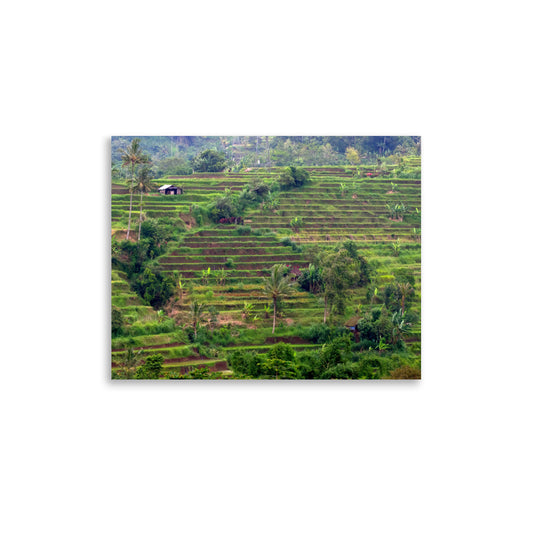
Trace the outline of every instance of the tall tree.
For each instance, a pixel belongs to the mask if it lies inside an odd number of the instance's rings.
[[[127,234],[126,238],[129,239],[131,223],[131,217],[133,198],[133,193],[135,186],[135,169],[137,165],[148,163],[149,159],[148,155],[142,152],[140,145],[140,139],[136,137],[126,149],[120,149],[122,164],[123,167],[131,166],[131,174],[129,182],[130,196],[130,204],[128,222]]]
[[[405,313],[405,306],[406,300],[410,295],[414,293],[414,288],[408,283],[398,283],[398,287],[401,297],[401,310],[402,314]]]
[[[284,274],[285,265],[277,264],[271,268],[271,276],[268,278],[263,278],[263,291],[268,297],[272,299],[273,305],[273,326],[272,333],[275,332],[277,308],[278,302],[284,297],[289,295],[292,291],[291,285]]]
[[[139,221],[138,236],[138,240],[140,240],[141,236],[142,214],[143,200],[143,194],[150,191],[154,189],[155,186],[152,182],[154,175],[150,165],[146,164],[143,164],[140,169],[135,186],[135,189],[140,192],[140,202]]]
[[[351,257],[345,248],[340,248],[342,249],[330,252],[325,252],[320,255],[319,259],[323,281],[324,309],[324,323],[327,321],[328,311],[336,310],[338,314],[344,313],[345,303],[349,290],[355,288],[359,279],[358,263]]]
[[[356,149],[352,147],[348,147],[345,152],[346,158],[349,162],[350,164],[355,165],[359,164],[360,162],[360,157],[359,153]]]

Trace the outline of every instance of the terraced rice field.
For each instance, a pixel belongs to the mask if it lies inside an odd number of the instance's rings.
[[[226,362],[227,353],[239,347],[266,352],[270,345],[286,337],[292,324],[307,325],[319,323],[323,314],[322,299],[303,291],[296,291],[283,303],[282,318],[275,336],[271,335],[271,318],[266,308],[270,302],[261,291],[261,283],[272,265],[282,263],[294,268],[308,267],[307,245],[333,246],[336,242],[350,239],[375,270],[378,283],[384,286],[397,276],[406,273],[413,276],[416,295],[413,311],[420,313],[421,253],[420,231],[421,179],[395,179],[392,169],[377,173],[374,168],[360,167],[356,178],[352,169],[334,167],[318,168],[310,167],[311,182],[301,188],[279,192],[279,206],[274,210],[263,210],[259,205],[245,214],[245,224],[251,226],[251,234],[242,234],[242,228],[227,225],[195,226],[190,215],[193,204],[205,205],[227,189],[239,191],[256,176],[268,182],[276,178],[282,169],[255,169],[248,173],[234,174],[197,174],[190,176],[171,176],[157,181],[158,186],[169,182],[184,188],[184,195],[162,196],[157,193],[145,194],[143,211],[150,217],[175,217],[185,228],[179,245],[156,260],[162,271],[179,274],[185,283],[184,296],[174,304],[171,316],[175,318],[185,313],[193,297],[219,313],[219,325],[233,329],[235,336],[232,343],[214,350],[207,356],[191,349],[188,339],[162,332],[139,340],[136,347],[143,347],[145,353],[159,353],[165,356],[165,373],[184,372],[199,366],[206,366],[211,370],[229,372]],[[155,310],[142,304],[122,277],[114,271],[112,302],[124,312],[130,321],[154,320]],[[112,225],[114,233],[126,230],[130,193],[124,185],[113,183],[112,188]],[[413,353],[420,353],[420,324],[415,324],[407,340]],[[408,207],[408,213],[403,220],[392,220],[388,205],[400,203]],[[318,348],[304,339],[289,335],[289,342],[297,350]],[[367,307],[366,288],[357,290],[349,310],[360,304]],[[290,229],[290,220],[295,217],[302,218],[303,226],[297,230]],[[132,221],[138,219],[138,198],[134,195]],[[420,169],[420,158],[411,158],[408,165],[411,169]],[[217,283],[217,271],[225,271],[225,283]],[[251,336],[241,333],[244,327],[253,330],[253,342],[246,340]],[[113,358],[125,348],[118,340],[113,353]],[[293,246],[284,245],[281,240],[288,237],[294,242]],[[246,317],[243,310],[250,303],[251,308]],[[401,249],[397,253],[392,244]]]

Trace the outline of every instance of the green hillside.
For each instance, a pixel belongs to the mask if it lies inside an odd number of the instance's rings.
[[[137,238],[141,196],[135,191],[130,198],[127,169],[112,181],[112,216],[113,250],[112,297],[114,323],[112,345],[113,378],[158,376],[143,373],[157,355],[162,355],[162,368],[155,373],[162,378],[332,378],[371,379],[419,377],[421,346],[421,157],[408,154],[369,164],[305,167],[309,177],[302,186],[282,186],[285,167],[249,167],[238,172],[229,171],[153,177],[154,190],[143,194],[141,242]],[[326,257],[346,256],[352,253],[356,281],[347,290],[343,301],[329,310],[324,325],[324,291],[303,289],[301,285],[310,265],[322,264],[322,273],[327,271]],[[291,293],[279,301],[274,334],[272,299],[263,289],[274,265],[283,265],[283,277],[292,287]],[[213,216],[214,205],[246,205],[240,212],[241,220]],[[165,183],[181,187],[183,195],[161,195],[156,189]],[[132,201],[130,241],[125,239]],[[201,311],[195,323],[193,305]],[[357,323],[357,332],[348,329]]]

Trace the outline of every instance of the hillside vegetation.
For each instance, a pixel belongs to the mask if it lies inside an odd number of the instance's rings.
[[[207,145],[181,152],[180,167],[195,173],[159,175],[156,167],[179,153],[179,149],[154,162],[154,156],[138,147],[142,156],[134,165],[116,157],[131,148],[132,139],[114,138],[112,193],[112,373],[114,378],[161,379],[420,379],[421,343],[421,172],[420,147],[414,142],[398,150],[363,152],[366,137],[345,148],[343,165],[245,166],[227,157],[224,172],[195,172],[190,166],[199,164]],[[184,194],[162,196],[156,188],[167,184],[180,186]],[[270,137],[270,148],[287,144]]]

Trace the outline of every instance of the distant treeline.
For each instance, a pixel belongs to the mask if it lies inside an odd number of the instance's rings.
[[[206,150],[213,150],[225,155],[228,170],[237,171],[250,167],[262,167],[296,165],[306,166],[347,165],[353,164],[354,160],[361,163],[374,163],[381,158],[394,155],[398,156],[419,155],[421,148],[421,136],[216,136],[140,136],[142,150],[150,155],[157,175],[175,174],[191,174],[194,166],[193,159]],[[120,149],[126,148],[134,138],[133,136],[112,137],[112,164],[120,164]]]

